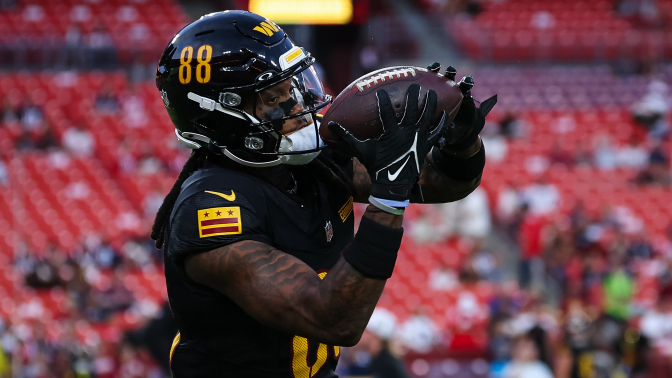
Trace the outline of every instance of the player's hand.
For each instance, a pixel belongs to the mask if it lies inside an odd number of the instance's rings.
[[[465,79],[471,77],[465,77],[460,81],[460,85],[464,93],[464,98],[452,124],[446,127],[443,137],[445,141],[444,147],[454,151],[458,151],[466,149],[475,144],[478,140],[478,136],[482,130],[485,124],[485,118],[497,101],[497,96],[495,95],[482,102],[479,107],[476,107],[473,97],[471,95],[471,87],[473,87],[473,79],[471,79],[470,84],[465,85]]]
[[[377,198],[398,201],[404,201],[409,199],[412,188],[417,184],[420,172],[426,156],[431,148],[438,140],[442,134],[446,117],[445,110],[439,123],[434,129],[430,131],[431,121],[436,111],[437,105],[437,94],[432,90],[428,91],[424,109],[419,109],[419,85],[414,84],[409,87],[407,94],[405,111],[401,121],[397,122],[392,104],[388,94],[385,90],[379,90],[376,94],[378,101],[379,112],[384,132],[376,139],[370,139],[363,141],[356,138],[338,123],[330,122],[328,126],[332,133],[346,142],[350,147],[354,155],[366,168],[370,176],[372,184],[370,195]]]

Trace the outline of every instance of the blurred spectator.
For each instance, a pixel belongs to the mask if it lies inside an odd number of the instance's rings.
[[[396,330],[396,317],[390,312],[382,308],[376,308],[373,313],[359,343],[370,357],[369,373],[372,377],[389,378],[403,378],[408,376],[404,370],[402,362],[393,355],[390,349],[390,342]]]
[[[470,17],[474,18],[483,11],[482,5],[481,5],[480,1],[468,0],[464,1],[462,1],[464,8],[464,12],[470,16]]]
[[[58,143],[54,135],[49,127],[45,124],[38,130],[34,134],[34,138],[36,138],[35,144],[35,148],[39,150],[46,151],[56,147],[58,147]]]
[[[57,142],[52,132],[44,123],[42,125],[32,130],[22,130],[15,142],[15,146],[17,150],[40,150],[45,151],[58,146]]]
[[[672,339],[672,286],[667,285],[661,292],[659,300],[655,303],[653,307],[647,310],[642,317],[640,321],[641,334],[652,340],[653,343],[665,347]],[[667,353],[671,354],[669,350]]]
[[[635,138],[631,138],[628,143],[628,145],[619,149],[616,155],[616,163],[617,167],[634,168],[640,169],[645,167],[648,161],[649,154],[645,148]]]
[[[614,7],[615,11],[626,17],[635,26],[643,28],[659,28],[664,27],[667,23],[667,15],[658,5],[659,2],[655,0],[620,0],[614,2]]]
[[[65,189],[65,193],[68,198],[77,199],[84,199],[88,197],[91,192],[89,185],[83,181],[73,183],[69,184]]]
[[[115,220],[115,224],[118,229],[131,232],[138,232],[139,228],[141,225],[141,220],[135,211],[127,211],[119,214],[118,215]]]
[[[574,164],[577,166],[591,166],[593,163],[593,155],[584,141],[578,141],[576,147],[574,155]]]
[[[99,113],[106,114],[114,114],[118,112],[120,108],[119,100],[118,100],[117,96],[113,93],[111,85],[105,84],[101,89],[100,93],[96,96],[95,103],[96,109]]]
[[[553,378],[553,374],[547,365],[542,362],[539,358],[539,350],[533,338],[527,335],[518,337],[514,340],[512,348],[512,360],[504,368],[501,377],[508,378]]]
[[[517,138],[522,137],[526,135],[526,126],[524,121],[518,119],[518,117],[511,111],[506,111],[503,115],[499,122],[501,135],[503,135],[508,138]]]
[[[147,246],[139,240],[131,240],[125,243],[122,248],[122,253],[127,263],[132,264],[136,267],[140,268],[149,266],[150,263],[152,263],[151,257],[151,253]]]
[[[498,284],[504,281],[507,277],[507,272],[501,261],[499,254],[492,253],[485,251],[481,251],[473,254],[471,260],[469,263],[480,278],[481,280],[491,282],[495,284]],[[474,247],[478,249],[478,246]]]
[[[179,173],[184,165],[188,158],[188,154],[182,149],[175,153],[175,156],[168,162],[168,166],[171,173]],[[171,138],[172,142],[175,138]]]
[[[574,163],[574,159],[570,153],[566,150],[562,148],[559,142],[555,141],[552,146],[549,152],[548,157],[550,165],[555,166],[563,166],[566,168],[571,168]]]
[[[138,161],[137,172],[141,175],[151,175],[163,172],[164,168],[163,162],[161,160],[154,156],[149,146],[145,146]]]
[[[658,80],[654,80],[647,86],[647,92],[643,98],[632,106],[631,111],[636,122],[648,130],[651,137],[658,139],[665,135],[668,131],[669,127],[666,117],[670,112],[672,101],[670,97],[668,85],[662,81]]]
[[[0,160],[0,186],[8,186],[9,182],[9,173],[6,165],[3,160]]]
[[[602,170],[613,170],[616,166],[616,151],[612,145],[610,144],[609,137],[605,135],[602,135],[597,138],[597,145],[595,149],[594,156],[594,161],[596,166]]]
[[[551,28],[555,26],[555,19],[552,13],[545,11],[539,11],[532,14],[531,25],[537,29],[546,29]]]
[[[531,286],[535,288],[543,288],[544,278],[544,263],[541,257],[544,248],[543,237],[543,233],[546,222],[540,215],[530,211],[528,205],[524,205],[521,211],[523,218],[519,231],[519,244],[521,252],[519,266],[519,278],[521,287],[526,288]]]
[[[81,68],[85,67],[86,55],[82,52],[84,39],[79,25],[75,24],[71,24],[67,29],[65,36],[65,48],[61,50],[59,58],[60,60],[59,64],[64,67]]]
[[[65,40],[67,47],[72,48],[79,48],[82,41],[82,35],[80,29],[77,25],[72,24],[68,28],[65,35]]]
[[[121,264],[121,254],[112,247],[106,238],[101,239],[95,238],[87,238],[87,251],[91,256],[95,265],[101,269],[106,269],[113,268]]]
[[[547,214],[557,210],[560,200],[560,195],[558,190],[555,185],[548,183],[546,177],[542,175],[537,177],[536,182],[523,190],[523,196],[524,200],[529,206],[529,212],[536,214]]]
[[[3,102],[3,106],[1,115],[0,124],[10,128],[14,127],[19,126],[21,118],[21,111],[13,102],[6,98]]]
[[[501,162],[506,158],[508,150],[508,146],[506,137],[502,135],[499,129],[499,125],[487,121],[486,124],[480,135],[486,151],[486,157],[488,162],[494,162],[496,163]]]
[[[117,312],[124,311],[130,308],[134,301],[132,294],[124,285],[120,278],[118,273],[111,274],[111,278],[98,285],[94,286],[94,290],[91,293],[88,309],[87,308],[89,318],[94,321],[104,321],[111,315]]]
[[[148,121],[148,117],[146,113],[144,100],[137,92],[138,90],[136,86],[131,86],[130,90],[122,97],[123,120],[127,127],[135,128],[138,127],[142,127],[146,125]]]
[[[518,313],[527,299],[527,293],[521,290],[517,282],[513,280],[508,280],[495,287],[496,293],[489,303],[490,313],[494,322],[507,320]]]
[[[33,131],[41,128],[43,124],[43,119],[42,112],[27,96],[22,107],[20,117],[21,125],[23,129],[29,131]]]
[[[136,378],[153,376],[151,367],[147,366],[145,362],[140,357],[139,353],[137,353],[131,345],[127,343],[122,343],[120,347],[120,352],[119,363],[120,367],[118,373],[118,378]]]
[[[0,9],[9,9],[13,8],[17,6],[17,1],[15,0],[0,0]]]
[[[26,256],[27,260],[23,262],[24,267],[25,281],[27,285],[36,288],[50,288],[60,284],[60,279],[58,273],[59,259],[62,255],[62,252],[57,249],[55,245],[50,244],[44,257],[40,258],[36,258],[35,256]]]
[[[108,33],[103,24],[97,24],[86,40],[87,44],[90,49],[91,59],[91,63],[93,67],[102,68],[111,67],[116,64],[116,50],[111,35]]]
[[[653,249],[646,237],[644,233],[640,232],[640,233],[632,237],[630,244],[626,251],[629,262],[635,259],[646,260],[653,258]]]
[[[438,291],[450,291],[454,289],[459,283],[457,275],[454,270],[450,268],[443,264],[442,264],[437,268],[433,269],[429,274],[428,285],[430,289]]]
[[[439,330],[435,323],[418,307],[414,312],[405,322],[401,324],[399,331],[399,338],[401,343],[407,348],[418,353],[427,353],[431,351],[436,344],[440,343]]]
[[[144,215],[146,219],[154,221],[153,220],[163,202],[165,195],[162,195],[158,190],[152,190],[145,198],[143,202]]]
[[[95,146],[95,140],[89,131],[79,124],[76,125],[67,129],[63,134],[62,144],[68,151],[77,156],[90,156],[93,154]]]
[[[135,151],[131,148],[130,143],[129,137],[126,137],[119,143],[117,151],[118,159],[118,164],[120,172],[126,174],[134,173],[136,168],[137,160],[135,155]]]
[[[6,352],[3,347],[2,342],[0,342],[0,378],[10,378],[12,377],[11,366],[11,362],[10,358]]]
[[[630,301],[634,292],[634,283],[631,277],[627,274],[622,266],[614,270],[605,278],[604,283],[605,314],[609,315],[613,319],[619,322],[624,322],[630,315]]]
[[[484,189],[479,187],[468,196],[462,200],[452,203],[458,206],[456,217],[457,234],[478,239],[483,239],[489,234],[491,227],[490,209],[487,195]]]
[[[547,310],[542,304],[543,297],[532,295],[524,303],[520,312],[507,321],[507,332],[515,336],[525,334],[531,332],[538,336],[539,340],[537,340],[541,352],[541,360],[550,366],[545,346],[547,334],[554,334],[557,332],[558,324],[553,314]]]
[[[421,243],[444,240],[452,235],[468,236],[480,240],[486,237],[492,225],[490,217],[490,209],[488,205],[488,198],[483,188],[478,188],[468,196],[458,201],[433,205],[424,207],[422,216],[414,220],[411,224],[411,233],[414,240]]]
[[[152,64],[147,65],[142,62],[142,56],[140,55],[135,56],[132,64],[128,72],[128,78],[133,82],[140,82],[148,80],[155,76],[155,68]]]
[[[433,242],[437,242],[445,240],[455,231],[455,215],[456,211],[455,204],[447,207],[438,205],[432,205],[424,207],[421,216],[412,221],[410,225],[413,240],[419,243]]]
[[[173,316],[169,305],[166,301],[162,308],[159,316],[155,317],[149,321],[141,328],[126,334],[126,338],[134,347],[143,346],[147,348],[155,359],[163,369],[166,375],[170,375],[170,350],[174,336],[178,331],[177,322]]]
[[[664,153],[660,147],[653,149],[648,157],[648,166],[639,173],[635,179],[638,184],[647,184],[670,185],[671,181],[669,165],[668,160]]]
[[[518,225],[516,224],[519,220],[519,214],[522,204],[522,194],[517,183],[513,182],[511,185],[505,185],[498,194],[497,205],[497,215],[498,219],[506,228],[507,233],[511,235],[515,234],[514,230],[517,230]]]
[[[581,301],[577,299],[571,299],[569,302],[563,323],[564,327],[564,336],[567,344],[570,348],[576,360],[583,352],[587,351],[590,346],[590,340],[592,323],[592,319],[586,311]]]
[[[467,236],[479,240],[483,239],[490,232],[491,226],[491,221],[490,212],[487,195],[483,188],[478,188],[464,199],[454,202],[434,205],[425,209],[424,216],[413,223],[412,232],[414,239],[419,242],[436,241],[443,240],[451,235],[456,235]]]
[[[511,358],[511,338],[507,329],[507,319],[506,315],[500,314],[492,314],[489,329],[489,335],[490,341],[489,348],[492,355],[493,362],[491,368],[491,376],[501,376],[501,372],[505,365],[506,361]]]

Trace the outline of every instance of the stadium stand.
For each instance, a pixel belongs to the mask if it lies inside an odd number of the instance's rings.
[[[637,56],[662,56],[669,58],[672,53],[668,28],[669,2],[657,2],[656,14],[647,19],[614,11],[615,3],[608,1],[574,1],[556,2],[540,0],[530,1],[484,2],[473,17],[456,18],[447,24],[448,31],[455,36],[463,50],[471,59],[482,61],[518,62],[523,61],[604,61]]]
[[[30,99],[38,109],[44,109],[44,120],[57,140],[61,140],[70,126],[80,124],[94,137],[96,154],[81,158],[56,147],[45,152],[12,149],[21,134],[11,127],[0,127],[0,144],[13,153],[5,156],[13,189],[0,191],[0,233],[4,260],[10,261],[17,241],[25,241],[27,248],[38,255],[45,253],[51,243],[74,256],[89,233],[104,233],[116,250],[132,239],[145,237],[151,217],[142,213],[148,192],[166,193],[176,173],[167,168],[148,174],[124,168],[119,145],[128,144],[131,151],[140,151],[146,145],[145,153],[162,161],[161,166],[169,167],[171,161],[185,155],[174,144],[169,121],[152,83],[130,84],[122,73],[10,74],[1,75],[2,88],[11,88],[14,96]],[[599,136],[608,136],[618,149],[634,137],[645,138],[645,132],[634,122],[628,105],[644,94],[647,78],[617,78],[600,68],[589,70],[558,69],[550,74],[523,69],[502,71],[482,69],[473,74],[481,80],[476,93],[477,98],[500,92],[503,104],[526,104],[516,112],[527,127],[526,136],[507,140],[507,154],[501,161],[489,161],[482,184],[492,204],[497,204],[500,189],[512,185],[524,187],[534,182],[540,173],[533,161],[547,160],[553,145],[558,140],[565,146],[577,146]],[[388,284],[380,305],[391,310],[402,321],[422,307],[438,328],[451,334],[447,347],[459,350],[486,350],[489,306],[499,293],[495,283],[483,280],[459,284],[449,291],[428,291],[428,277],[439,264],[457,272],[470,264],[473,253],[469,239],[456,235],[444,242],[424,244],[405,239],[395,274]],[[542,173],[559,189],[561,200],[558,210],[548,216],[553,222],[562,214],[571,214],[576,201],[582,201],[590,217],[597,217],[605,204],[621,208],[645,226],[653,245],[665,247],[667,228],[672,215],[668,204],[672,198],[670,186],[639,186],[633,183],[638,171],[634,168],[600,169],[594,165],[580,166],[553,165],[546,161]],[[33,290],[23,286],[23,276],[17,271],[7,267],[3,276],[3,289],[17,299],[2,301],[2,311],[9,317],[19,308],[39,307],[47,314],[40,317],[50,333],[55,320],[67,314],[67,306],[62,304],[62,289]],[[138,302],[160,307],[165,297],[164,279],[155,267],[146,271],[121,273],[124,286],[131,291]],[[96,110],[96,97],[109,82],[122,102],[143,100],[147,121],[145,125],[132,127],[134,118],[128,119]],[[104,322],[95,322],[77,335],[83,339],[133,328],[139,321],[132,312],[123,312]],[[644,309],[655,304],[661,289],[656,276],[647,275],[644,261],[633,270],[638,286],[634,296]],[[460,315],[458,302],[466,295],[472,295],[477,305],[466,327]],[[413,223],[424,216],[423,206],[412,206],[406,214],[407,223]],[[535,96],[534,102],[528,100],[529,93],[543,93],[553,86],[558,86],[555,96]],[[90,283],[105,286],[112,273],[108,271]],[[528,85],[514,91],[507,89],[525,77]],[[493,114],[493,124],[503,117],[504,109]],[[570,76],[576,84],[563,85]],[[587,104],[574,97],[593,99]],[[618,88],[635,88],[626,93]],[[602,87],[597,95],[592,89]]]
[[[33,345],[45,340],[56,350],[76,339],[76,360],[93,362],[90,373],[110,378],[129,366],[143,366],[139,377],[157,373],[157,364],[143,353],[130,353],[126,342],[115,349],[125,331],[136,329],[159,311],[165,301],[165,279],[161,272],[161,255],[145,242],[156,201],[168,191],[188,152],[179,146],[153,82],[132,82],[124,72],[48,72],[0,71],[0,102],[3,108],[0,130],[0,316],[4,325],[0,341],[6,353],[20,357],[24,366],[55,367],[61,356],[48,361]],[[625,265],[632,276],[632,316],[626,325],[646,333],[646,320],[669,294],[672,227],[672,191],[669,184],[643,184],[639,179],[655,149],[662,149],[669,176],[671,141],[654,135],[634,121],[631,106],[645,96],[652,81],[671,82],[672,67],[662,65],[658,75],[617,76],[609,66],[532,68],[476,68],[471,72],[476,79],[475,97],[481,99],[497,93],[501,99],[486,128],[489,156],[482,184],[494,218],[506,187],[518,197],[541,177],[558,191],[558,206],[543,216],[551,236],[542,245],[547,272],[561,287],[561,307],[556,313],[539,305],[539,293],[506,280],[492,281],[474,271],[479,243],[472,237],[454,234],[440,241],[426,242],[405,238],[395,272],[379,302],[403,323],[421,309],[442,334],[430,353],[408,352],[407,361],[415,377],[431,374],[417,362],[438,351],[436,361],[462,354],[474,359],[496,355],[494,348],[496,317],[506,312],[507,319],[521,319],[537,311],[557,320],[548,330],[552,340],[561,340],[573,307],[589,314],[593,325],[606,307],[604,279],[612,273],[607,267],[616,251],[626,250]],[[646,30],[637,19],[617,14],[609,1],[586,2],[512,1],[487,3],[474,18],[456,17],[446,25],[466,54],[475,61],[595,61],[637,56],[672,56],[668,29]],[[10,48],[23,43],[34,46],[46,40],[61,49],[72,35],[110,37],[120,63],[141,59],[148,63],[157,57],[166,38],[186,23],[187,17],[175,2],[164,0],[86,2],[85,1],[22,1],[16,8],[0,11],[0,50],[14,53],[0,57],[0,62],[37,62],[45,57]],[[614,155],[633,145],[647,156],[643,166],[604,164],[599,161],[603,139]],[[667,368],[670,352],[665,336],[652,342],[657,353],[649,362],[651,377]],[[444,376],[458,376],[466,371],[473,376],[487,376],[487,370],[444,365],[434,367]],[[429,280],[439,267],[455,276],[455,282],[440,290],[431,288]],[[407,228],[435,215],[424,206],[411,206],[406,214]],[[416,49],[404,39],[402,49],[389,40],[381,61],[397,57],[395,49],[416,55]],[[92,146],[93,153],[69,149],[64,141],[69,132]],[[570,252],[558,263],[553,254],[555,240],[569,245]],[[36,108],[41,126],[25,125],[22,111]],[[523,126],[516,134],[502,132],[509,116]],[[497,218],[502,229],[513,228],[512,239],[518,238],[521,225]],[[104,307],[105,297],[116,293],[126,299],[113,308]],[[39,268],[59,277],[55,282],[39,278]],[[433,1],[415,1],[426,9],[436,9]],[[590,235],[591,247],[586,249],[579,242]],[[500,309],[507,300],[514,304],[509,312]],[[118,361],[107,371],[106,357]],[[112,106],[99,106],[103,94]],[[578,226],[580,217],[588,219],[588,226]],[[500,155],[490,155],[498,142]],[[91,302],[77,302],[91,293]],[[671,3],[658,2],[663,10]]]

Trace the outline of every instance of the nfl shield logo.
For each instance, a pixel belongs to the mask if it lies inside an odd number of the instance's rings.
[[[332,240],[333,234],[333,229],[332,225],[330,221],[327,221],[325,226],[325,230],[327,242],[329,242]]]

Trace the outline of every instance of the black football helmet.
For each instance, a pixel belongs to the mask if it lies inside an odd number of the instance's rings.
[[[177,137],[183,144],[192,149],[207,148],[214,153],[223,154],[237,162],[250,166],[268,166],[290,162],[293,155],[310,153],[317,154],[320,148],[317,113],[331,102],[331,97],[325,94],[320,80],[314,68],[314,58],[302,48],[295,45],[286,33],[270,20],[256,14],[244,11],[225,11],[206,15],[188,25],[174,36],[164,51],[157,68],[156,83],[168,113],[176,128]],[[291,140],[279,134],[285,121],[299,117],[314,130],[315,140],[312,150],[293,151]],[[264,114],[257,114],[257,101],[261,101],[260,92],[287,80],[291,80],[289,105],[281,103],[280,107]],[[297,104],[301,104],[302,111],[289,111]]]

